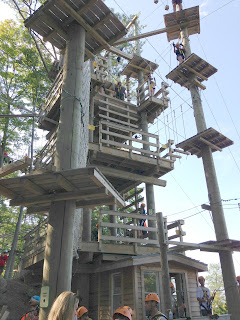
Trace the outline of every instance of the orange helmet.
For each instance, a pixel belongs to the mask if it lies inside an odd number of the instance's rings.
[[[206,279],[202,276],[199,276],[198,279],[198,281],[203,280],[204,280]]]
[[[238,282],[240,280],[240,276],[237,276],[236,279]]]
[[[117,314],[121,314],[126,317],[130,320],[132,320],[132,317],[130,312],[128,308],[132,309],[131,308],[126,306],[124,307],[120,307],[116,309],[113,315],[113,319],[114,319],[114,315]]]
[[[82,317],[82,315],[88,312],[88,310],[83,306],[81,306],[77,311],[77,317],[78,319]]]
[[[174,287],[174,285],[171,281],[170,284],[170,288]]]
[[[133,311],[131,307],[127,306],[123,306],[123,308],[125,308],[130,312],[131,318],[133,315]]]
[[[140,205],[145,207],[145,203],[140,203],[142,204]]]
[[[158,295],[155,293],[149,293],[145,298],[145,302],[150,301],[157,301],[155,302],[160,303],[160,301]]]

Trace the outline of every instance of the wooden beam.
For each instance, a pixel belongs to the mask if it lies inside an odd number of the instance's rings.
[[[195,70],[195,69],[192,68],[185,63],[184,66],[185,67],[191,72],[198,76],[199,77],[207,81],[209,79],[203,75]]]
[[[53,35],[57,33],[61,36],[67,41],[68,40],[68,36],[67,34],[58,23],[57,23],[48,15],[46,9],[44,12],[44,10],[42,11],[46,14],[41,16],[41,20],[54,29],[54,30],[50,32],[47,36],[43,37],[43,41],[49,41],[49,40]]]
[[[206,204],[202,204],[201,207],[202,209],[206,210],[211,211],[211,206]]]
[[[26,214],[37,214],[48,215],[45,213],[48,213],[50,208],[50,206],[35,206],[37,207],[33,206],[35,207],[29,207],[27,210]]]
[[[71,192],[72,191],[77,191],[76,189],[65,177],[60,174],[62,173],[57,173],[56,176],[56,180],[57,184],[67,191]]]
[[[10,201],[10,206],[17,206],[21,205],[28,206],[36,204],[49,203],[54,201],[71,200],[78,200],[88,198],[88,199],[97,198],[101,198],[107,192],[106,188],[95,188],[95,189],[90,192],[91,191],[68,192],[52,194],[49,194],[36,197],[22,198],[21,199],[14,197],[16,198]]]
[[[20,160],[15,161],[9,164],[5,165],[1,168],[0,169],[0,177],[3,177],[18,170],[20,170],[27,167],[31,165],[31,159],[27,157],[24,158]]]
[[[123,58],[130,60],[133,58],[133,55],[132,55],[125,53],[122,51],[112,46],[109,46],[109,44],[107,50]]]
[[[167,239],[166,244],[169,245],[175,245],[181,247],[181,251],[190,250],[195,250],[199,249],[202,251],[216,252],[223,251],[234,251],[230,248],[228,248],[224,246],[209,245],[193,243],[173,241],[168,241]],[[170,251],[174,251],[174,247],[169,249]],[[240,249],[240,248],[237,250],[235,251],[239,251]]]
[[[197,86],[201,88],[203,90],[207,89],[205,88],[207,87],[202,84],[196,79],[193,79],[191,80],[192,82],[193,83]]]
[[[0,115],[0,118],[14,118],[29,117],[33,117],[36,115],[30,114],[7,114],[3,115]]]
[[[46,191],[44,189],[33,182],[27,179],[25,179],[21,181],[21,183],[23,186],[23,188],[28,190],[32,192],[33,193],[42,195],[46,193]]]
[[[160,186],[165,187],[166,185],[166,180],[159,179],[138,174],[131,173],[124,171],[119,170],[103,166],[98,166],[98,167],[101,171],[101,172],[107,176],[115,177],[129,180],[138,181],[151,184]]]
[[[199,139],[206,144],[212,148],[219,151],[221,151],[223,150],[219,147],[210,142],[204,138],[202,137],[199,138]]]
[[[12,199],[16,197],[16,194],[12,191],[3,186],[0,186],[0,194],[6,197],[7,198],[8,198]]]

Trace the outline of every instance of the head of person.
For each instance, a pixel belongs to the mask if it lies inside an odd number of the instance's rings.
[[[240,276],[237,276],[236,279],[238,283],[239,285],[240,283]]]
[[[113,320],[132,320],[132,316],[130,310],[130,309],[133,310],[130,307],[126,306],[122,307],[120,307],[116,309],[113,315]]]
[[[8,250],[5,249],[3,252],[3,254],[8,254]]]
[[[120,86],[122,85],[121,81],[118,81],[117,85]]]
[[[76,309],[79,301],[77,296],[73,293],[68,291],[65,291],[60,294],[55,300],[51,308],[50,312],[48,316],[48,320],[73,320],[73,319],[75,315]]]
[[[199,276],[198,279],[199,282],[201,286],[204,286],[205,282],[205,278],[203,276]]]
[[[34,308],[35,310],[38,305],[39,307],[40,302],[40,296],[35,295],[31,297],[29,301],[30,308],[34,310]]]
[[[155,293],[149,293],[145,298],[145,306],[146,314],[147,316],[151,316],[155,315],[158,309],[158,305],[160,302],[158,295]]]
[[[172,295],[175,291],[175,288],[173,283],[171,282],[170,281],[170,287],[171,293]]]
[[[176,44],[177,49],[178,47],[179,49],[180,44],[178,41]]]
[[[87,308],[83,307],[85,306],[80,306],[82,307],[78,308],[77,313],[77,318],[83,320],[87,320],[88,318],[88,312]]]
[[[145,208],[145,203],[141,203],[141,208]]]

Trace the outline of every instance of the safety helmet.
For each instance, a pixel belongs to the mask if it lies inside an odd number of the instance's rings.
[[[171,281],[170,284],[170,288],[174,287],[174,285]]]
[[[177,41],[176,46],[180,46],[180,43],[178,42]]]
[[[82,315],[88,312],[88,311],[84,306],[80,306],[82,307],[78,308],[77,313],[77,317],[78,319],[82,317]]]
[[[40,302],[40,296],[35,295],[31,297],[29,302],[31,306],[32,305],[38,305]]]
[[[133,311],[131,307],[127,306],[123,306],[123,308],[125,308],[130,312],[131,318],[133,315]]]
[[[158,295],[155,293],[149,293],[145,298],[145,302],[150,301],[157,301],[155,302],[160,303],[160,301]]]
[[[199,276],[198,279],[198,281],[203,280],[204,280],[206,279],[202,276]]]
[[[140,205],[145,207],[145,203],[140,203],[142,204]]]
[[[240,276],[237,276],[236,279],[238,282],[240,280]]]
[[[8,250],[5,249],[3,252],[4,253],[8,253]]]
[[[116,309],[113,315],[113,319],[114,319],[114,315],[117,314],[121,314],[126,317],[130,320],[132,320],[132,316],[130,310],[128,308],[132,309],[131,308],[126,306],[124,307],[120,307]]]

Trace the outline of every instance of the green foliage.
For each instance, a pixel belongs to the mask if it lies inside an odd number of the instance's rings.
[[[214,313],[219,314],[224,314],[228,313],[227,309],[226,300],[222,275],[221,268],[219,264],[211,264],[210,263],[209,268],[208,276],[206,277],[207,285],[209,288],[211,292],[216,291],[215,300],[214,298],[213,305],[213,309]]]

